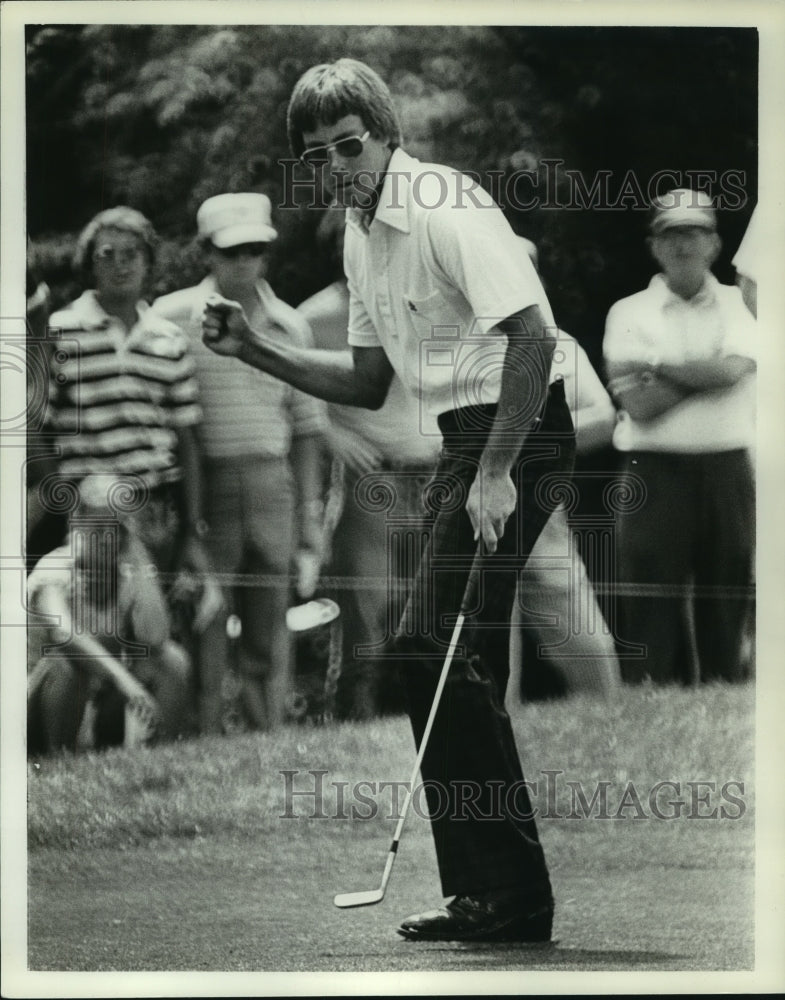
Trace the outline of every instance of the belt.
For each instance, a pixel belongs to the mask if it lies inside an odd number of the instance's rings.
[[[487,433],[493,425],[499,404],[492,404],[480,404],[459,408],[441,413],[437,418],[439,427],[444,437],[459,437],[469,434]],[[564,398],[564,380],[558,375],[548,386],[548,393],[545,405],[553,399]],[[536,422],[542,419],[542,412]]]

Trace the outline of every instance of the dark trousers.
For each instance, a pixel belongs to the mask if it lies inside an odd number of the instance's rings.
[[[500,888],[523,891],[534,903],[552,900],[549,877],[504,700],[509,673],[509,630],[517,576],[555,504],[561,499],[556,481],[564,482],[573,468],[574,434],[561,381],[551,386],[541,425],[530,436],[511,471],[518,490],[518,505],[509,519],[495,555],[484,558],[476,609],[468,613],[421,768],[444,895],[469,894]],[[450,412],[439,417],[445,445],[425,499],[436,511],[431,532],[395,642],[407,688],[409,717],[419,747],[476,548],[465,504],[496,408],[485,406]]]
[[[618,542],[619,580],[641,594],[628,593],[621,600],[622,638],[628,643],[643,644],[642,658],[622,657],[623,680],[635,683],[649,676],[654,682],[743,679],[741,644],[751,600],[743,591],[751,585],[755,534],[755,493],[751,464],[746,450],[705,454],[631,453],[625,457],[623,472],[640,477],[646,489],[642,507],[620,516]]]

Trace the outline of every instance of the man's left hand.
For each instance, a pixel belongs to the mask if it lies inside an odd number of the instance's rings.
[[[482,539],[487,553],[495,553],[499,539],[503,536],[506,523],[516,506],[517,496],[515,486],[508,472],[500,473],[484,471],[481,467],[470,489],[466,507],[474,532],[474,541]]]

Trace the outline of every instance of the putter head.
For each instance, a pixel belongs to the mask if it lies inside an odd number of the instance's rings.
[[[373,890],[345,893],[337,894],[334,898],[334,905],[339,908],[348,908],[365,906],[377,904],[383,899],[384,893],[383,888]]]

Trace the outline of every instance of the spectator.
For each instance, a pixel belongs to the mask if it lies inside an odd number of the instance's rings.
[[[520,575],[511,633],[511,680],[507,697],[512,704],[519,697],[525,701],[577,692],[610,695],[620,683],[618,658],[582,558],[574,549],[566,511],[560,506],[551,514],[536,543],[527,567]],[[576,450],[585,455],[610,444],[616,413],[614,406],[584,350],[569,334],[559,329],[550,374],[562,379],[576,434]],[[521,237],[534,266],[538,268],[538,252],[535,244]],[[564,558],[570,558],[569,577],[565,575]],[[552,619],[553,625],[543,623],[543,618]]]
[[[272,224],[270,199],[259,193],[227,193],[208,198],[197,211],[197,226],[209,273],[198,285],[163,296],[154,303],[153,312],[186,330],[197,377],[204,417],[200,432],[205,482],[206,540],[218,572],[227,575],[226,605],[234,605],[230,576],[242,572],[267,579],[234,590],[242,629],[238,656],[243,708],[252,727],[263,730],[283,723],[293,688],[291,638],[286,626],[290,574],[296,560],[318,559],[321,539],[321,509],[320,447],[324,421],[322,404],[273,377],[250,369],[235,358],[221,357],[208,350],[201,341],[201,316],[207,299],[216,292],[243,305],[254,327],[280,344],[302,346],[310,343],[310,327],[298,312],[277,297],[265,278],[267,250],[277,234]],[[221,685],[228,655],[225,615],[217,617],[202,638],[200,673],[204,696],[203,729],[216,732],[221,726]]]
[[[756,204],[742,240],[732,261],[736,272],[735,281],[750,312],[757,318],[757,296],[761,270],[763,263],[771,258],[764,248],[765,241],[759,208]],[[746,665],[747,672],[753,677],[755,670],[756,653],[755,646],[755,600],[753,595],[748,610],[742,645],[742,660]],[[753,467],[753,472],[757,477],[757,442],[750,444],[750,455]],[[755,569],[753,560],[752,571],[752,581],[754,586]]]
[[[623,679],[637,682],[647,675],[655,681],[739,680],[743,675],[740,647],[748,602],[743,593],[751,579],[755,509],[754,486],[749,450],[754,436],[756,349],[756,325],[737,287],[721,285],[710,272],[721,246],[712,199],[703,193],[677,188],[654,202],[648,245],[662,272],[653,277],[648,288],[616,303],[608,314],[603,348],[611,392],[621,409],[612,443],[623,456],[623,474],[638,476],[645,490],[641,506],[621,516],[619,524],[619,578],[626,587],[621,605],[624,641],[643,644],[645,660],[624,659]]]
[[[364,476],[366,486],[387,482],[395,499],[388,513],[393,516],[406,538],[413,538],[424,527],[422,490],[431,477],[441,445],[441,434],[436,421],[395,376],[383,406],[374,412],[337,404],[329,405],[327,438],[335,459],[332,480],[342,499],[342,510],[330,541],[329,574],[343,577],[354,585],[336,595],[343,623],[344,654],[338,701],[339,714],[356,718],[369,717],[402,708],[399,676],[389,659],[381,656],[383,642],[397,624],[395,609],[403,606],[400,586],[380,588],[379,581],[393,569],[403,585],[417,565],[407,565],[401,551],[390,551],[391,539],[385,511],[371,508],[362,498]],[[336,280],[297,307],[311,327],[316,347],[348,351],[349,292],[342,268],[344,213],[331,209],[320,226],[320,243],[335,265]],[[376,646],[376,655],[360,655],[357,648]]]
[[[184,730],[186,722],[188,660],[182,648],[171,641],[165,599],[155,574],[150,572],[151,557],[139,539],[133,518],[118,518],[112,511],[107,498],[123,487],[122,481],[92,474],[81,481],[79,502],[66,543],[41,558],[28,578],[28,752],[33,754],[77,749],[78,740],[88,746],[115,745],[130,741],[131,729],[125,722],[135,720],[135,731],[148,738],[172,739]]]
[[[523,700],[572,693],[613,694],[620,682],[620,669],[613,638],[609,632],[582,558],[574,547],[566,510],[560,506],[552,513],[534,547],[530,561],[521,574],[513,624],[527,626],[512,632],[511,671],[511,690],[519,693]],[[615,408],[584,350],[569,334],[559,329],[551,375],[562,378],[576,433],[577,453],[586,454],[610,443],[615,421]],[[567,578],[564,565],[568,557],[570,561]],[[542,624],[543,616],[552,620],[552,624]]]
[[[216,611],[220,600],[199,535],[201,521],[201,485],[193,427],[201,417],[192,362],[186,353],[186,340],[179,328],[151,312],[143,297],[155,263],[156,235],[150,222],[136,210],[121,205],[95,215],[78,238],[74,260],[86,289],[80,297],[50,317],[49,324],[57,349],[52,352],[48,425],[56,436],[59,457],[57,479],[78,484],[87,474],[100,473],[118,476],[144,500],[144,516],[137,521],[141,540],[166,580],[176,575],[180,565],[197,568],[204,582],[199,598],[194,628],[200,628]],[[39,485],[39,494],[44,495],[51,483],[45,479]]]
[[[40,556],[57,546],[62,539],[67,524],[61,514],[44,509],[38,489],[40,482],[56,469],[56,453],[46,438],[43,421],[47,414],[49,385],[48,374],[51,356],[51,340],[47,337],[50,308],[50,290],[42,278],[36,265],[34,248],[28,242],[26,321],[27,331],[26,342],[27,380],[26,407],[27,427],[26,450],[26,553],[27,572],[31,571]]]
[[[736,271],[736,283],[740,289],[745,303],[753,315],[757,318],[757,286],[762,256],[763,258],[760,216],[757,205],[754,210],[742,240],[732,262]]]

